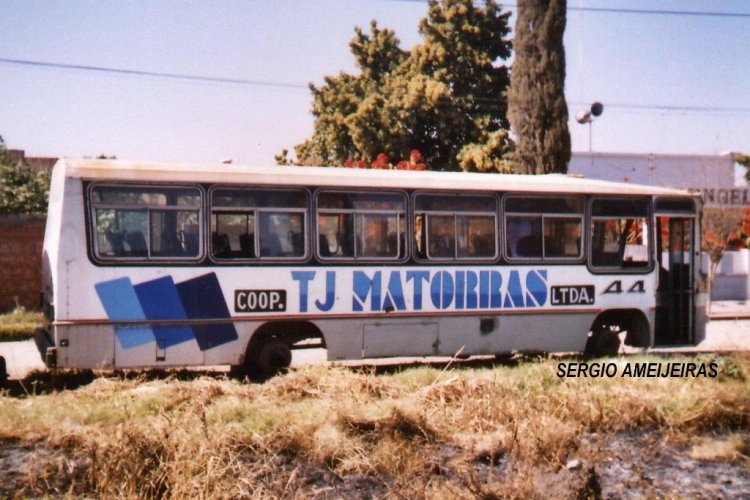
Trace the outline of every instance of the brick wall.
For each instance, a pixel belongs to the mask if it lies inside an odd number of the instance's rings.
[[[39,293],[41,286],[41,257],[46,217],[42,215],[14,214],[0,214],[0,313],[15,309],[17,303],[29,309],[39,309]]]

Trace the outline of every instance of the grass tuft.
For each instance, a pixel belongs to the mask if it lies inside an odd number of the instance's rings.
[[[0,314],[0,342],[8,342],[29,340],[33,337],[35,329],[41,326],[43,321],[41,313],[27,311],[22,307],[17,307],[14,311],[4,314]]]

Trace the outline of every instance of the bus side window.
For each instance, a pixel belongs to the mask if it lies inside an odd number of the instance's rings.
[[[644,200],[632,199],[595,199],[592,204],[591,262],[592,266],[614,270],[619,269],[644,269],[650,266],[649,240],[647,219],[649,211],[648,202]]]
[[[308,191],[293,189],[263,189],[243,187],[216,187],[211,192],[211,216],[212,232],[225,235],[227,240],[215,240],[212,257],[224,261],[267,259],[302,259],[307,255],[306,234],[308,199]]]
[[[419,193],[415,196],[414,242],[417,259],[459,260],[495,259],[497,255],[497,200],[494,196],[482,195],[463,195]]]
[[[198,188],[151,185],[141,186],[93,183],[88,192],[90,205],[93,212],[95,256],[103,260],[139,259],[154,260],[176,259],[181,260],[198,258],[200,254],[199,228],[201,224],[200,208],[202,195]]]
[[[584,214],[584,203],[582,198],[570,196],[556,197],[537,197],[514,195],[505,198],[505,229],[507,245],[506,256],[510,259],[563,260],[578,260],[583,257],[581,242]]]
[[[405,233],[406,194],[397,192],[376,192],[372,191],[348,192],[330,190],[319,192],[316,198],[316,209],[318,244],[318,256],[323,259],[356,260],[360,259],[377,260],[394,260],[405,257],[405,248],[403,244]]]

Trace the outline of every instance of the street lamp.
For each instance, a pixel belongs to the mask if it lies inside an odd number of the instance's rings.
[[[603,112],[604,107],[602,103],[598,102],[594,102],[591,106],[589,110],[583,110],[578,112],[576,116],[576,121],[581,124],[589,124],[589,153],[593,152],[592,151],[592,124],[595,117],[599,117]]]

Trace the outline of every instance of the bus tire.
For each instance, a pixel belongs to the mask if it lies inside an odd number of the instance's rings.
[[[4,357],[0,356],[0,389],[6,387],[8,379],[8,374],[6,370],[6,362]]]
[[[606,325],[597,325],[592,329],[592,333],[587,342],[585,350],[585,355],[589,357],[610,357],[618,355],[620,348],[620,340],[618,334]]]
[[[265,375],[273,376],[285,370],[290,366],[292,358],[291,348],[288,342],[276,337],[268,337],[259,340],[253,347],[247,368],[251,372],[256,372]]]

